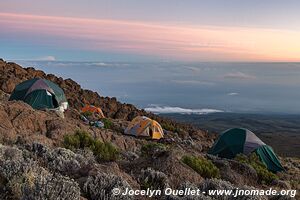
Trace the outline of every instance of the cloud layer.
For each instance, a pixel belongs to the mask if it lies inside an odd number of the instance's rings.
[[[226,94],[229,96],[235,96],[239,95],[239,93],[233,92],[231,93]]]
[[[224,78],[231,79],[245,79],[247,80],[252,79],[256,79],[256,76],[251,75],[243,73],[244,72],[234,72],[232,73],[228,73],[224,75]]]
[[[202,109],[190,109],[178,107],[174,107],[166,106],[165,107],[155,106],[156,107],[151,107],[145,108],[146,111],[161,114],[168,114],[172,113],[187,114],[207,114],[212,113],[223,112],[222,110],[214,109],[206,109],[208,108]]]
[[[46,56],[42,57],[35,59],[33,60],[42,61],[54,61],[57,59],[53,56]]]

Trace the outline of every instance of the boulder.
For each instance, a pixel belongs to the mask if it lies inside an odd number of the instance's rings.
[[[17,78],[13,77],[10,78],[2,84],[1,88],[4,92],[9,93],[11,93],[14,89],[16,85],[19,81]]]

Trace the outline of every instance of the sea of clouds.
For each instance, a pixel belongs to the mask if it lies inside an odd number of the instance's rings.
[[[149,112],[151,112],[157,114],[170,114],[174,113],[185,114],[197,114],[201,115],[202,114],[206,114],[215,113],[224,112],[224,111],[216,109],[202,108],[204,109],[193,109],[177,107],[165,106],[151,106],[144,109]]]

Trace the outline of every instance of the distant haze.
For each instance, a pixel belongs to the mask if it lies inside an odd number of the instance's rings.
[[[24,66],[33,66],[48,73],[52,73],[65,78],[71,78],[80,83],[83,87],[97,91],[103,96],[114,96],[123,102],[134,104],[141,108],[146,108],[150,111],[164,113],[190,113],[199,114],[217,112],[271,113],[300,113],[300,63],[259,63],[199,62],[195,63],[187,62],[154,62],[150,63],[112,62],[68,62],[46,61],[16,61]]]

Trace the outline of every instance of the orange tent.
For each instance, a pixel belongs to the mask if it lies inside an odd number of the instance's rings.
[[[105,117],[101,109],[101,108],[91,105],[85,105],[81,110],[81,112],[85,112],[98,113],[102,118],[106,118]]]
[[[126,129],[125,132],[125,134],[129,135],[140,136],[149,136],[153,139],[158,139],[163,138],[164,134],[163,130],[160,124],[156,121],[144,116],[139,116],[135,117]]]

